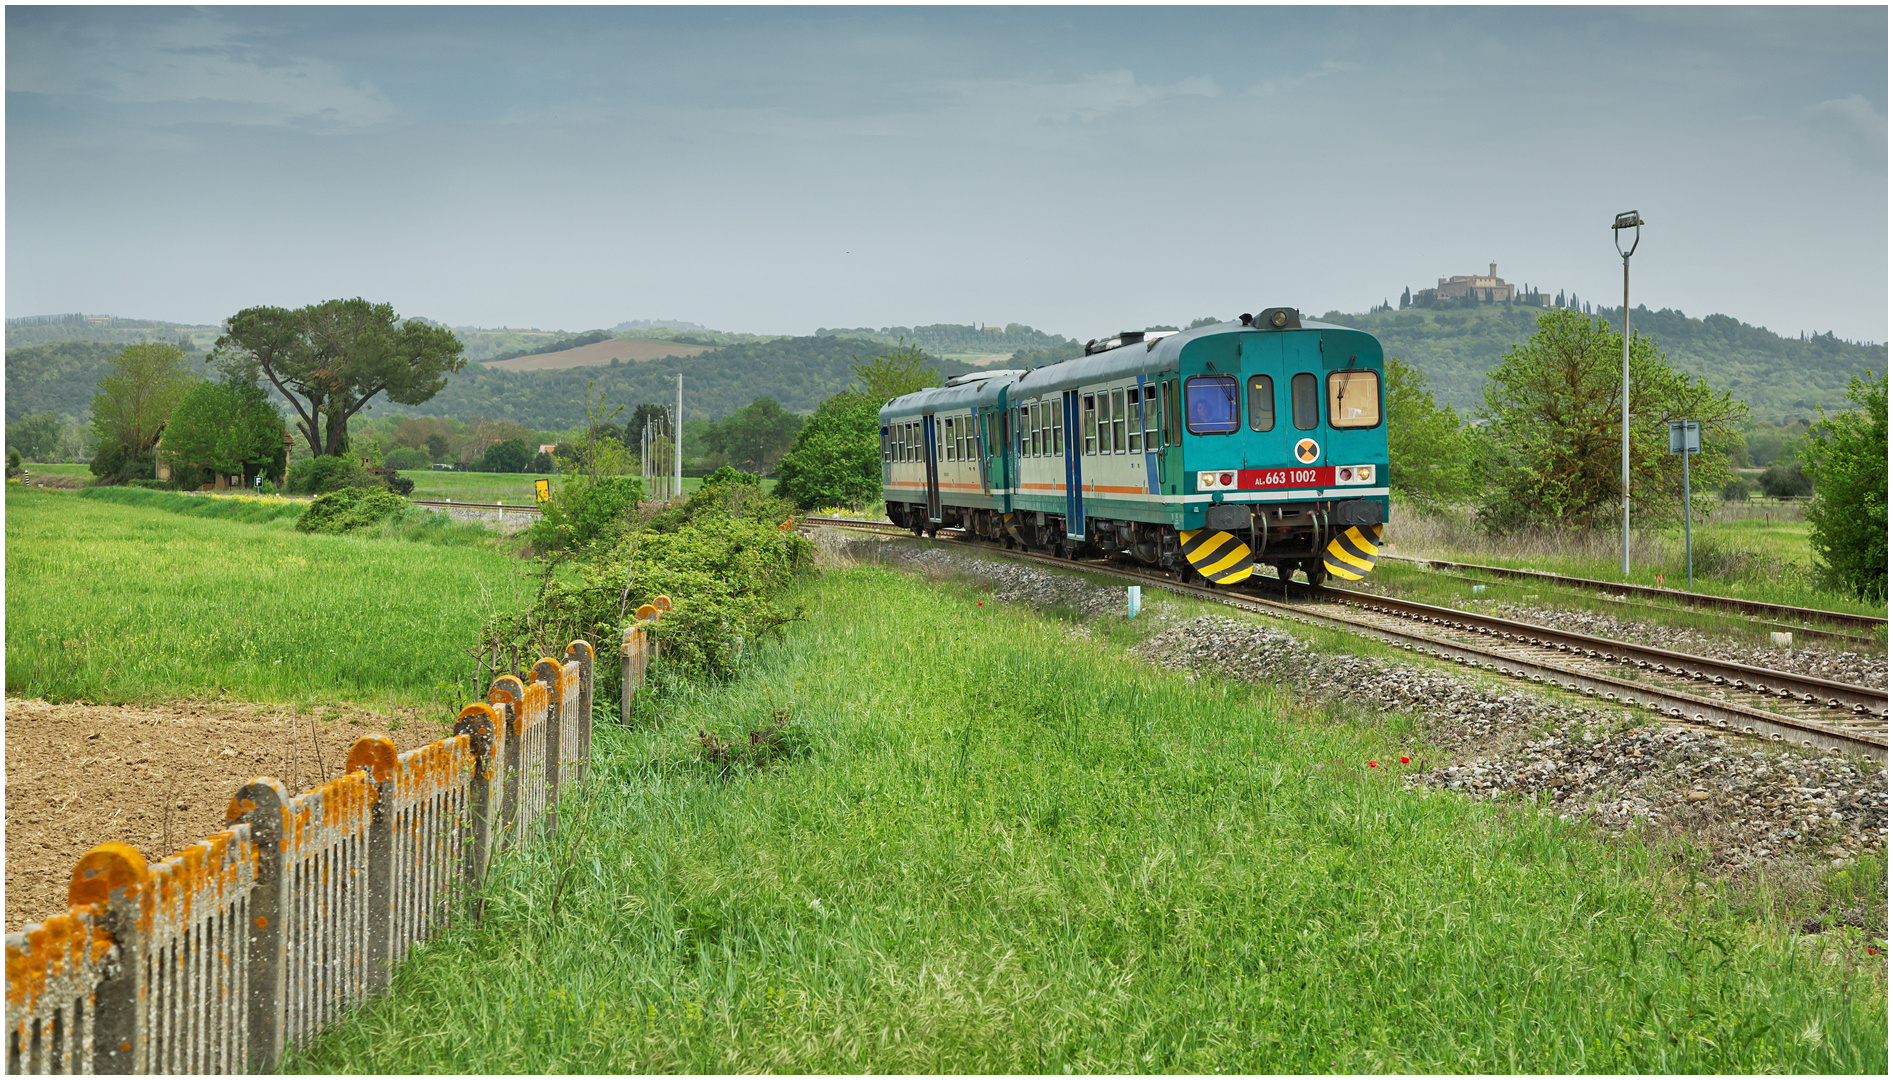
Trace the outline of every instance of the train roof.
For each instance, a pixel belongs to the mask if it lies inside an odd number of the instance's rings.
[[[1025,371],[995,371],[973,382],[928,389],[890,400],[880,411],[883,421],[890,416],[995,406],[1000,404],[1002,392],[1007,402],[1154,371],[1175,370],[1183,350],[1193,341],[1230,334],[1315,332],[1336,332],[1361,335],[1377,341],[1368,331],[1315,320],[1301,320],[1297,328],[1282,330],[1230,321],[1152,337]]]

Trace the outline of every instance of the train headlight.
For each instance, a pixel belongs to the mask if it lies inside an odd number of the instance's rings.
[[[1335,472],[1335,483],[1345,485],[1358,485],[1369,484],[1373,482],[1375,473],[1375,465],[1339,466]]]
[[[1285,327],[1288,321],[1287,313],[1278,309],[1270,314],[1269,321],[1270,325],[1278,329]]]
[[[1225,485],[1220,479],[1230,474],[1208,471],[1199,473],[1198,490],[1214,490]]]
[[[1375,468],[1371,465],[1357,467],[1356,472],[1356,478],[1359,482],[1366,483],[1372,483]]]

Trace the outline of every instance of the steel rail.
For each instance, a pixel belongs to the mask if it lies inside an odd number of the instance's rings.
[[[1887,618],[1789,606],[1686,591],[1560,575],[1546,572],[1461,563],[1415,556],[1391,555],[1383,551],[1380,557],[1450,570],[1473,571],[1502,577],[1593,591],[1622,593],[1652,599],[1663,599],[1690,606],[1736,611],[1741,614],[1793,619],[1804,622],[1823,621],[1870,631],[1887,627]]]
[[[1888,754],[1885,734],[1851,731],[1742,705],[1574,668],[1536,658],[1511,656],[1425,634],[1368,623],[1295,605],[1179,582],[1167,576],[1093,562],[1082,562],[1024,551],[993,548],[991,554],[1067,569],[1101,574],[1311,625],[1328,625],[1387,642],[1396,647],[1616,702],[1641,706],[1671,721],[1699,724],[1808,747],[1863,752],[1884,761]],[[804,526],[829,525],[905,534],[911,531],[884,523],[844,519],[809,518]],[[1454,617],[1465,614],[1451,609],[1435,609]],[[1590,639],[1616,648],[1624,643]],[[1515,625],[1541,631],[1525,623]]]
[[[1825,703],[1828,708],[1885,716],[1888,705],[1888,690],[1849,684],[1735,662],[1676,652],[1652,646],[1544,627],[1540,625],[1327,586],[1322,592],[1343,597],[1342,603],[1382,610],[1404,617],[1478,633],[1494,634],[1523,643],[1583,653],[1588,657],[1636,667],[1662,674],[1675,674],[1694,681],[1758,692],[1777,697],[1795,697],[1807,704]]]
[[[475,502],[464,502],[410,499],[412,505],[470,510],[503,511],[521,513],[542,513],[538,506],[530,506],[503,504],[486,504]]]

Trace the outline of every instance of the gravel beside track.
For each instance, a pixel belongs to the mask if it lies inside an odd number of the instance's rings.
[[[1501,601],[1474,600],[1458,605],[1466,609],[1557,629],[1640,643],[1671,650],[1872,688],[1887,688],[1888,656],[1821,648],[1786,648],[1759,646],[1694,629],[1625,619],[1598,612],[1524,606]]]
[[[1418,715],[1422,739],[1449,755],[1449,763],[1408,772],[1408,784],[1487,798],[1521,797],[1542,800],[1543,811],[1619,833],[1637,830],[1686,835],[1707,851],[1704,873],[1735,876],[1769,864],[1845,863],[1864,852],[1885,848],[1887,829],[1887,775],[1884,765],[1855,757],[1788,748],[1655,721],[1642,711],[1592,708],[1452,671],[1385,658],[1359,658],[1340,665],[1293,633],[1261,622],[1214,614],[1183,621],[1152,611],[1161,629],[1136,650],[1144,660],[1188,675],[1210,670],[1237,679],[1286,685],[1310,701],[1347,701],[1375,714],[1404,709]],[[1092,616],[1123,611],[1124,589],[1024,564],[926,545],[863,540],[850,545],[851,553],[933,573],[959,575],[990,587],[995,600]],[[1570,628],[1605,636],[1618,636],[1587,612]],[[1792,650],[1816,662],[1839,656],[1823,650]],[[1652,644],[1696,650],[1672,636]],[[1517,609],[1510,617],[1542,616],[1540,609]],[[1780,651],[1756,650],[1779,665]],[[1794,669],[1837,679],[1819,667]]]

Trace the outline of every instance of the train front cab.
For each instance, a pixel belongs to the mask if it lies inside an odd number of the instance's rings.
[[[1182,556],[1205,577],[1224,584],[1243,579],[1253,564],[1271,565],[1284,580],[1299,568],[1316,584],[1330,574],[1355,581],[1372,569],[1387,508],[1387,447],[1382,349],[1372,334],[1322,323],[1303,324],[1289,311],[1284,329],[1270,328],[1260,315],[1253,330],[1201,336],[1185,344],[1178,360],[1183,402],[1182,477],[1165,478],[1185,501]]]

